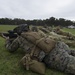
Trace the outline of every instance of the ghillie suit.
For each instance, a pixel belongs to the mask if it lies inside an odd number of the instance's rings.
[[[43,28],[49,31],[52,31],[52,27],[45,25],[44,24]]]
[[[38,32],[38,28],[36,26],[32,26],[31,29],[31,31]]]
[[[39,28],[39,30],[40,30],[47,34],[47,33],[51,32],[45,28]]]
[[[58,28],[54,29],[54,32],[49,32],[45,33],[47,38],[47,36],[51,38],[49,39],[57,40],[55,41],[60,41],[64,42],[71,47],[75,47],[75,41],[74,43],[75,39],[75,35],[73,35],[73,34],[69,32],[65,32],[60,29],[61,28]],[[43,32],[42,29],[41,31]],[[58,34],[57,35],[57,33],[58,33]]]
[[[75,41],[73,40],[65,40],[67,41],[64,40],[65,43],[70,47],[75,48]]]
[[[73,34],[69,32],[65,32],[60,29],[61,28],[58,28],[54,29],[54,32],[60,35],[66,36],[68,40],[75,40],[75,35],[73,35]]]

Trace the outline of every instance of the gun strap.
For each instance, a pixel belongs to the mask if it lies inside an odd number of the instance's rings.
[[[38,40],[37,39],[36,43],[32,49],[30,55],[32,57],[34,53],[35,49],[36,51],[37,44],[39,44],[42,40],[44,38],[42,38]]]
[[[29,54],[26,54],[24,57],[25,62],[24,63],[25,67],[26,65],[26,70],[29,70],[30,65],[33,64],[32,62]]]

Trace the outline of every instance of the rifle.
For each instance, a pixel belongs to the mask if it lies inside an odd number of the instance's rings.
[[[30,31],[29,26],[30,25],[24,24],[22,25],[21,25],[13,29],[14,30],[8,30],[10,31],[3,33],[4,32],[0,32],[0,36],[6,39],[8,36],[11,40],[11,38],[17,38],[18,35],[21,35],[22,32],[27,32],[29,29]]]
[[[16,38],[17,38],[17,34],[15,33],[7,32],[9,33],[5,32],[0,32],[0,36],[4,38],[10,37],[9,38],[9,39]]]

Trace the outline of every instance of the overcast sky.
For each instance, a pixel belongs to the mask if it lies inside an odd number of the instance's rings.
[[[73,20],[75,20],[75,0],[0,0],[0,18],[6,18],[4,17],[11,18],[16,18],[31,19],[44,19],[52,17],[52,16],[56,18],[63,18]]]

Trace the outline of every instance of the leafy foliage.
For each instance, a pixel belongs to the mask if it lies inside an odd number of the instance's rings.
[[[75,22],[71,21],[72,20],[67,20],[63,18],[60,18],[58,19],[54,17],[49,17],[51,18],[42,20],[40,19],[28,20],[16,18],[15,19],[5,18],[0,18],[0,24],[9,25],[17,25],[22,24],[35,25],[44,26],[45,25],[52,26],[52,25],[56,26],[60,25],[58,26],[66,26],[71,25],[75,25]]]

